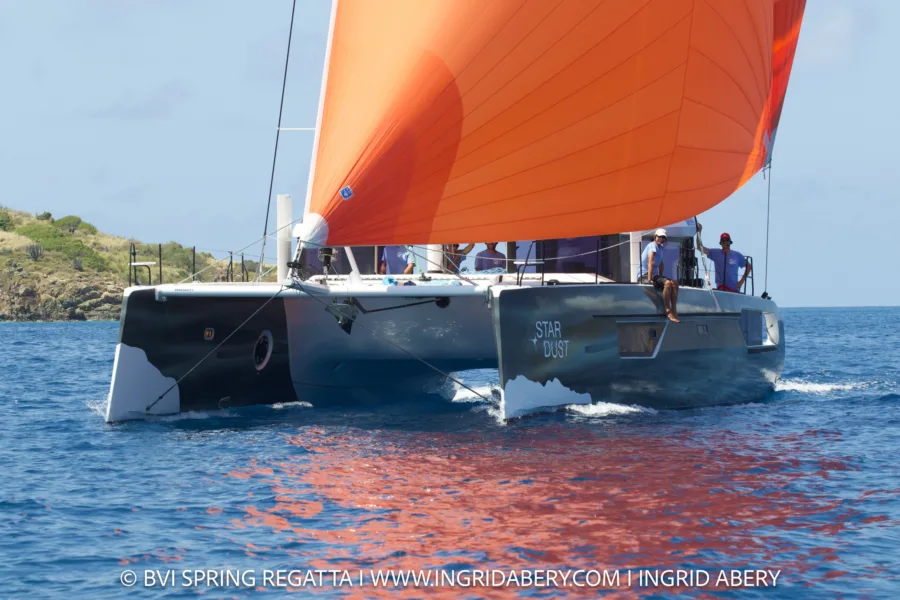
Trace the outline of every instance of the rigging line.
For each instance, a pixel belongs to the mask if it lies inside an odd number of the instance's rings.
[[[290,227],[296,223],[302,220],[302,216],[278,228],[271,233],[259,238],[248,244],[234,251],[229,250],[223,252],[233,252],[233,254],[239,254],[245,250],[261,242],[266,237],[275,237],[280,230],[286,227]],[[227,257],[220,259],[216,259],[213,263],[202,269],[193,275],[199,274],[213,267],[218,263],[227,260]],[[187,277],[176,283],[184,283],[190,281],[191,277]]]
[[[701,249],[700,254],[704,270],[705,279],[707,288],[714,303],[717,312],[721,313],[722,309],[713,289],[710,279],[707,267],[706,257]],[[696,234],[699,248],[703,248],[701,236],[698,230]],[[695,226],[699,229],[700,225],[697,216],[695,216]]]
[[[768,165],[768,179],[767,206],[766,239],[765,268],[764,296],[767,294],[768,257],[769,251],[769,234],[770,212],[771,186],[771,159]]]
[[[630,240],[624,240],[624,241],[604,247],[586,252],[569,255],[561,255],[554,257],[550,257],[542,258],[541,260],[547,261],[573,258],[596,254],[630,243]],[[513,258],[505,258],[503,259],[491,259],[494,260],[509,262],[513,262],[519,259]],[[420,244],[416,245],[408,245],[409,247],[414,248],[427,249],[427,247]],[[642,236],[653,232],[656,229],[651,229],[640,232]]]
[[[704,274],[706,283],[709,290],[712,290],[706,258],[704,252],[700,249],[700,255],[704,270]],[[705,248],[702,244],[702,239],[699,230],[696,233],[698,242],[698,246],[701,248]],[[700,224],[697,216],[695,216],[695,225],[699,228]]]
[[[210,356],[214,353],[245,325],[257,314],[270,303],[278,297],[282,292],[288,288],[281,286],[279,290],[256,310],[214,348],[202,358],[164,392],[151,404],[144,411],[149,412],[158,402],[181,382],[185,378],[205,361]]]
[[[409,252],[418,258],[423,258],[427,262],[438,267],[444,273],[456,276],[457,278],[474,286],[480,285],[478,283],[465,277],[459,272],[454,272],[447,269],[441,264],[439,265],[427,257],[427,253],[423,256],[414,251],[412,246],[407,246]],[[442,255],[446,255],[446,253],[442,249]]]
[[[373,329],[368,327],[359,321],[356,317],[348,316],[350,320],[371,333],[376,337],[384,341],[443,376],[464,388],[487,402],[493,403],[492,399],[485,396],[451,375],[414,354],[402,346],[383,336]],[[302,282],[296,278],[292,278],[293,285],[305,293],[310,297],[321,303],[327,309],[329,305],[314,293],[307,292]]]
[[[296,0],[293,0],[286,54],[281,95],[275,144],[270,179],[269,189],[267,197],[267,207],[263,233],[263,240],[257,276],[257,282],[262,276],[262,266],[264,262],[266,237],[271,204],[271,198],[274,182],[278,148],[282,122],[284,101],[290,54],[292,35],[296,5]]]

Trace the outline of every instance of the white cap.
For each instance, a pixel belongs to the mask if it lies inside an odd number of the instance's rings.
[[[657,229],[654,235],[656,237],[658,236],[667,237],[667,234],[665,229],[661,228]]]

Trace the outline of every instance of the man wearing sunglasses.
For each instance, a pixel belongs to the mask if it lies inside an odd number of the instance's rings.
[[[717,286],[716,290],[738,293],[744,284],[751,271],[752,267],[741,253],[731,249],[732,239],[728,233],[722,233],[720,237],[721,249],[708,249],[702,246],[700,239],[700,234],[702,227],[698,222],[697,227],[697,246],[702,253],[708,256],[715,266],[715,279]],[[738,277],[740,267],[745,269],[742,277]]]
[[[641,273],[639,281],[643,283],[651,283],[655,289],[663,294],[665,313],[668,319],[674,322],[679,322],[676,308],[678,295],[678,286],[676,282],[664,276],[663,250],[667,239],[667,233],[665,229],[659,229],[655,231],[654,240],[647,245],[641,255]]]

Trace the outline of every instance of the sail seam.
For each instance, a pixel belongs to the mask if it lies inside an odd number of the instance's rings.
[[[639,54],[644,49],[639,49],[597,77],[588,82],[584,85],[546,108],[485,143],[485,145],[490,143],[534,119],[544,114],[566,100],[571,98],[593,83],[601,79]],[[536,90],[542,88],[564,71],[576,63],[604,42],[612,35],[627,24],[636,16],[641,13],[646,6],[644,6],[627,20],[621,24],[599,41],[577,57],[564,67],[556,74],[545,81],[533,91],[519,98],[510,106],[505,108],[498,114],[502,114],[508,110],[513,106],[517,105],[536,92]],[[560,43],[567,36],[582,23],[589,18],[594,11],[592,11],[566,32],[566,36],[555,42],[503,85],[507,85],[518,77]],[[651,39],[650,44],[654,43],[673,30],[685,20],[686,17],[681,19],[671,27],[652,40]],[[472,108],[463,118],[471,114],[485,103],[489,101],[497,93],[496,91],[486,98],[480,103]],[[481,129],[485,125],[481,125],[460,138],[460,142]],[[443,130],[437,135],[437,139],[440,139],[442,135],[452,127],[461,121],[456,121]],[[430,127],[446,114],[445,110],[433,123],[428,126]],[[484,146],[480,146],[472,150],[474,151],[479,149]],[[502,89],[502,86],[497,90]]]
[[[593,144],[564,155],[556,157],[538,164],[531,165],[526,168],[511,174],[481,184],[451,195],[444,196],[442,199],[446,200],[519,175],[534,169],[542,167],[567,158],[630,134],[632,132],[626,132],[608,137]],[[526,149],[558,133],[577,126],[581,123],[623,102],[627,101],[637,94],[652,86],[683,67],[682,63],[647,84],[610,104],[605,106],[564,128],[549,133],[521,147],[517,151]],[[463,176],[483,168],[501,159],[496,159],[465,172],[456,177],[448,179],[447,183],[454,181]],[[672,111],[657,118],[638,125],[634,130],[653,124],[676,112]],[[377,226],[391,221],[391,219],[369,221],[368,226]],[[438,171],[434,171],[421,179],[424,180],[435,175]],[[455,211],[449,211],[441,214],[451,214]],[[588,179],[584,179],[572,182],[577,183]],[[612,172],[606,172],[598,175],[604,175]],[[409,212],[410,217],[415,213]],[[633,166],[645,163],[637,163]]]
[[[616,68],[638,55],[641,51],[640,49],[629,56],[621,62],[606,71],[601,75],[595,78],[577,90],[540,112],[500,135],[508,133],[518,127],[537,117],[556,106],[560,103],[570,98],[592,83],[600,79]],[[613,34],[624,26],[644,10],[649,3],[649,0],[645,6],[638,10],[630,17],[591,47],[574,59],[558,72],[561,73],[583,58],[587,54],[604,42]],[[594,11],[592,11],[566,32],[566,36],[555,42],[513,77],[506,82],[507,84],[520,75],[550,51],[583,22],[589,18]],[[446,128],[437,133],[433,139],[438,140],[449,130],[457,125],[469,115],[476,110],[496,94],[496,92],[474,107],[461,119],[449,124]],[[423,128],[423,138],[425,132],[429,131],[429,129],[441,120],[447,114],[446,110],[437,116],[430,124]],[[683,22],[688,17],[684,17],[674,25],[652,40],[651,43],[656,42]],[[532,91],[518,99],[513,105],[514,106],[536,92]],[[471,132],[460,138],[460,142],[476,131],[482,128],[480,126]],[[555,75],[537,87],[543,87],[557,76]],[[438,153],[446,151],[447,147],[441,149]],[[410,154],[408,152],[401,157],[404,158]],[[445,88],[437,97],[444,93],[447,88]],[[456,77],[458,78],[462,73],[462,70]],[[436,170],[428,175],[429,176],[438,171]],[[494,138],[488,142],[493,141],[498,138]],[[509,109],[508,106],[502,113]],[[466,95],[462,91],[461,96]],[[427,144],[427,140],[422,140]],[[462,68],[464,72],[466,67]],[[471,61],[466,65],[471,64]],[[597,8],[603,3],[601,3]]]
[[[749,134],[751,138],[755,138],[755,132],[750,130],[743,124],[735,118],[716,108],[684,95],[684,100],[690,102],[722,116],[734,123]],[[679,147],[683,147],[680,144]]]
[[[678,115],[672,149],[669,155],[669,168],[662,198],[661,198],[655,223],[659,224],[665,200],[665,197],[668,193],[669,184],[671,177],[675,152],[678,146],[678,142],[681,117],[683,113],[684,103],[684,94],[686,87],[687,76],[689,69],[689,62],[692,49],[692,41],[694,18],[694,14],[696,10],[696,0],[693,0],[690,16],[691,20],[687,43],[687,51],[684,63],[684,73],[681,97],[681,104],[678,110]]]
[[[631,54],[615,65],[573,92],[537,113],[518,123],[465,154],[459,155],[458,160],[470,155],[541,116],[581,92],[586,88],[605,77],[612,72],[637,56],[644,49],[640,49]],[[644,90],[682,67],[681,63],[659,77],[610,104],[561,129],[556,130],[519,148],[524,149],[555,134],[574,126],[595,115],[633,97],[637,93]],[[652,40],[651,45],[678,27],[686,19],[682,19]],[[473,172],[490,164],[495,160],[478,166],[458,175],[461,176]],[[460,138],[461,142],[482,128],[482,125]],[[453,181],[456,177],[448,181]]]
[[[571,124],[562,129],[556,130],[534,140],[518,149],[523,150],[532,146],[556,134],[576,126],[588,119],[632,98],[639,93],[659,82],[678,70],[684,67],[682,63],[641,87],[633,91],[627,95]],[[555,161],[561,160],[587,150],[630,134],[629,131],[618,135],[611,136],[589,146],[587,146],[576,151],[535,165],[532,165],[527,168],[494,180],[472,187],[453,195],[444,196],[444,200],[479,189],[479,188],[499,182],[509,178],[517,176],[533,169],[548,165]],[[454,181],[460,177],[478,170],[487,166],[501,159],[496,159],[478,166],[451,179],[446,182]],[[391,222],[393,218],[387,218],[382,220],[374,220],[367,223],[367,228],[380,225]],[[656,119],[651,120],[636,127],[635,130],[652,124],[676,112],[672,111]],[[515,127],[519,127],[553,107],[552,106]],[[423,181],[435,175],[438,171],[436,170],[422,177]],[[661,37],[679,25],[685,19],[683,19],[660,36]],[[634,55],[631,55],[621,63],[612,68],[614,69],[631,59]],[[610,71],[607,71],[596,79],[604,77]],[[442,213],[443,214],[453,214],[454,211]],[[572,183],[577,183],[585,180],[573,181]],[[639,165],[645,163],[637,163],[633,166]],[[600,174],[601,175],[609,174],[609,172]],[[414,214],[411,210],[409,216]],[[431,216],[423,218],[431,219]],[[508,131],[500,135],[505,135]],[[563,102],[566,98],[559,101]]]
[[[532,191],[528,193],[494,200],[443,212],[439,216],[443,217],[523,197],[567,186],[584,182],[648,164],[654,161],[666,158],[671,153],[667,153],[642,161],[593,175],[589,177],[576,180],[572,180],[548,187]],[[667,118],[676,113],[676,109],[644,124],[633,130],[611,137],[591,146],[565,156],[556,158],[537,165],[532,166],[522,171],[503,178],[498,179],[445,198],[450,198],[465,193],[502,181],[507,178],[547,165],[572,155],[632,134],[638,129],[650,126]],[[368,221],[364,229],[370,229],[375,226],[387,225],[392,221],[388,219],[380,221]],[[431,221],[430,216],[412,220],[400,222],[394,222],[393,225],[410,224],[422,221]],[[348,229],[347,233],[356,230]]]
[[[771,48],[767,49],[763,46],[759,46],[758,48],[764,68],[764,73],[769,73],[769,79],[771,79],[772,67],[772,57]],[[764,26],[769,25],[772,29],[772,39],[774,39],[774,1],[773,4],[773,10],[766,16],[767,20],[764,24]],[[752,15],[747,7],[746,2],[742,5],[750,19],[752,21]],[[769,95],[767,92],[766,96],[767,100]],[[757,36],[757,43],[759,43],[759,39]]]
[[[542,215],[520,219],[510,220],[506,220],[503,224],[524,222],[535,220],[543,220],[550,216],[560,216],[571,215],[595,211],[603,211],[619,207],[657,200],[666,197],[664,195],[645,198],[632,201],[620,203],[614,205],[599,207],[595,206],[581,210],[562,212],[554,212],[549,215]],[[672,192],[676,194],[703,190],[727,184],[740,179],[740,174],[721,181],[706,185],[691,188],[676,190]],[[449,232],[458,230],[461,228],[455,227],[444,229],[431,229],[430,233]],[[586,235],[604,235],[619,232],[605,232],[585,234]],[[470,225],[464,228],[469,231],[473,229]],[[647,230],[652,232],[652,228]]]
[[[508,57],[542,24],[551,16],[564,0],[558,0],[556,4],[539,22],[520,38],[518,42],[505,54],[490,67],[478,80],[471,84],[470,88],[465,91],[461,91],[461,98],[470,92],[495,70],[497,66],[501,63]],[[491,41],[495,40],[502,31],[501,31],[491,38]],[[473,111],[478,107],[473,107]]]
[[[741,49],[742,54],[754,75],[754,79],[758,84],[759,80],[757,74],[747,51],[744,47],[739,36],[735,32],[730,25],[715,8],[710,2],[706,1],[705,3],[727,28]],[[757,86],[756,91],[760,97],[759,102],[765,102],[767,94]],[[765,62],[764,57],[760,56],[764,69],[765,67]],[[746,10],[746,3],[743,4]],[[748,15],[752,17],[748,10]],[[698,53],[703,54],[698,51]]]
[[[709,56],[698,50],[694,49],[694,52],[705,59],[725,75],[740,91],[742,96],[746,101],[748,106],[753,113],[760,113],[754,106],[753,101],[748,97],[747,93],[733,77],[718,63]],[[760,101],[760,105],[763,106],[767,103],[765,98]]]

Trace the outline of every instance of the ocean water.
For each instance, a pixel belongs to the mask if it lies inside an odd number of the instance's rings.
[[[900,309],[787,309],[788,353],[783,380],[769,401],[736,407],[667,412],[602,404],[500,424],[490,408],[462,390],[453,401],[415,409],[403,404],[378,410],[324,411],[287,399],[277,406],[189,414],[110,426],[101,417],[111,371],[118,323],[0,324],[0,598],[238,597],[320,594],[331,597],[431,596],[530,597],[603,594],[607,597],[900,598]],[[504,585],[452,586],[374,585],[370,571],[394,572],[500,573]],[[541,570],[607,572],[605,582],[576,574],[583,586],[538,587],[508,576]],[[715,586],[719,573],[736,569],[780,571],[775,587]],[[639,578],[668,569],[684,569],[698,579],[671,586]],[[495,373],[465,373],[466,383],[485,388]],[[121,584],[126,571],[139,578],[132,588]],[[335,570],[316,579],[310,570]]]

